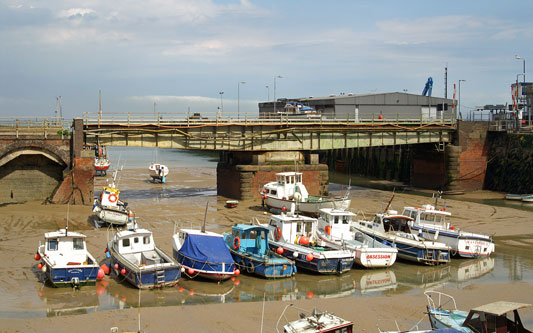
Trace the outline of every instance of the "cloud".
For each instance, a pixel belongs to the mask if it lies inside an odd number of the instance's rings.
[[[60,18],[65,18],[70,19],[83,17],[88,16],[95,16],[96,12],[92,9],[88,8],[71,8],[69,9],[60,11],[57,16]]]

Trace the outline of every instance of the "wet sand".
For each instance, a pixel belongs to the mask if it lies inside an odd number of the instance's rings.
[[[103,259],[105,244],[111,233],[105,229],[95,229],[92,223],[91,207],[58,205],[42,205],[36,202],[0,206],[0,256],[1,260],[0,281],[0,326],[3,331],[41,332],[94,331],[107,331],[114,326],[127,330],[136,330],[138,310],[134,308],[120,309],[114,303],[110,311],[97,311],[93,313],[39,318],[34,315],[43,309],[43,293],[59,297],[59,293],[51,292],[39,282],[33,254],[44,233],[62,228],[66,225],[68,211],[70,231],[79,231],[87,235],[88,248],[97,259]],[[196,168],[192,169],[173,169],[167,184],[155,184],[150,182],[144,170],[131,169],[123,171],[120,181],[121,196],[134,210],[141,226],[153,230],[156,244],[167,252],[171,251],[171,235],[176,227],[199,226],[203,222],[206,202],[210,202],[207,217],[208,230],[226,233],[234,223],[248,223],[253,217],[265,223],[269,216],[262,210],[260,200],[240,202],[236,209],[224,209],[225,198],[216,196],[216,170],[212,168]],[[194,330],[199,331],[215,330],[224,332],[245,331],[260,331],[262,301],[182,306],[141,307],[141,329],[149,332]],[[346,319],[354,321],[356,330],[376,331],[376,319],[392,318],[416,322],[423,317],[425,298],[419,290],[403,293],[393,293],[377,296],[318,298],[290,300],[296,305],[310,310],[314,307],[333,312]],[[447,210],[452,212],[452,224],[460,229],[495,234],[496,251],[503,248],[512,251],[522,251],[530,258],[533,241],[532,212],[447,199]],[[467,285],[444,290],[455,296],[459,307],[466,309],[492,301],[503,300],[533,303],[532,282],[527,281],[475,282]],[[352,202],[351,210],[369,219],[374,213],[384,210],[391,197],[391,192],[356,188],[351,191]],[[275,324],[288,301],[269,301],[265,303],[264,332],[275,331]],[[429,198],[396,192],[391,208],[400,211],[404,205],[418,206],[429,202]],[[96,297],[97,305],[99,295],[81,289],[84,294],[78,295],[87,302]],[[117,286],[116,282],[106,276],[104,287],[109,290]],[[146,299],[152,297],[151,291],[142,292],[141,297]],[[105,180],[100,178],[95,189],[99,191]],[[510,262],[520,274],[521,265]],[[297,320],[297,313],[293,312],[291,318]],[[64,300],[58,298],[59,309]],[[243,278],[242,283],[254,280]],[[533,318],[531,309],[528,318]]]

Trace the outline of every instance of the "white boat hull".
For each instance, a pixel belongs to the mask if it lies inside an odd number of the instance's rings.
[[[293,203],[295,206],[295,211],[308,214],[317,214],[320,208],[331,208],[342,209],[346,210],[350,207],[351,201],[350,199],[325,199],[322,201],[304,202],[300,202],[293,200],[289,200],[276,198],[271,196],[266,196],[265,205],[270,208],[283,209],[290,210]]]
[[[437,242],[440,242],[450,246],[452,255],[454,255],[466,258],[477,258],[490,256],[495,250],[494,242],[488,238],[482,238],[482,235],[478,235],[470,233],[459,233],[461,232],[454,233],[451,231],[440,231],[436,239]],[[424,228],[422,234],[423,238],[429,240],[435,240],[435,236],[436,230]],[[419,232],[419,228],[413,226],[413,233]]]
[[[123,225],[127,225],[129,216],[127,212],[124,212],[113,209],[107,209],[100,206],[95,206],[93,210],[94,214],[102,221],[110,224]]]

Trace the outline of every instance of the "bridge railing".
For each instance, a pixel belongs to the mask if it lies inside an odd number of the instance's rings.
[[[306,115],[274,114],[270,115],[262,114],[260,118],[255,114],[251,116],[244,112],[240,117],[233,115],[222,115],[218,113],[209,114],[189,113],[107,113],[103,114],[95,113],[84,113],[84,125],[107,125],[112,124],[132,126],[152,124],[157,126],[174,125],[186,126],[209,125],[223,125],[232,124],[243,125],[266,124],[278,125],[281,124],[341,124],[369,124],[392,123],[398,124],[421,125],[436,123],[451,125],[455,124],[455,119],[448,114],[443,113],[441,117],[426,118],[419,114],[397,114],[393,116],[388,115],[384,117],[377,114],[372,114],[365,117],[353,118],[349,116],[334,118],[328,115]]]
[[[19,135],[30,136],[46,137],[49,135],[61,135],[62,137],[70,135],[70,129],[72,126],[72,120],[67,120],[60,118],[30,117],[23,117],[19,118],[13,117],[0,117],[0,135],[7,135],[19,137]]]

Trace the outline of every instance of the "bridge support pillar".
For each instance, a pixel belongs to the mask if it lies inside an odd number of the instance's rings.
[[[327,195],[328,181],[328,167],[324,164],[319,164],[318,154],[314,154],[289,151],[291,152],[270,152],[258,153],[236,152],[225,152],[221,153],[220,161],[217,166],[217,193],[228,198],[234,198],[242,200],[260,199],[260,190],[264,184],[275,180],[275,174],[279,172],[287,172],[296,170],[303,173],[303,181],[307,189],[311,195]]]
[[[73,157],[73,165],[69,172],[65,175],[62,183],[58,187],[52,195],[50,202],[58,204],[65,204],[67,203],[81,205],[92,205],[94,198],[94,151],[80,151],[80,157]]]

